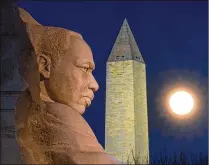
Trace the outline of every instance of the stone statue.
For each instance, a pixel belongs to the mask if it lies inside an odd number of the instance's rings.
[[[99,87],[91,72],[95,69],[93,57],[91,50],[80,34],[66,29],[56,27],[42,26],[36,21],[24,10],[20,9],[21,18],[25,24],[26,29],[29,39],[23,44],[21,56],[19,58],[19,70],[20,74],[28,84],[28,88],[23,92],[16,103],[15,112],[15,116],[16,138],[21,150],[22,156],[26,164],[122,164],[118,160],[107,154],[97,140],[91,128],[82,116],[85,111],[86,107],[90,106],[91,102],[94,98],[94,94]]]

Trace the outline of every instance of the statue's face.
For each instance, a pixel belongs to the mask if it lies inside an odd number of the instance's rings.
[[[52,68],[51,66],[49,79],[45,82],[46,88],[52,100],[56,102],[62,103],[70,106],[81,114],[83,114],[86,108],[86,107],[90,106],[91,102],[94,97],[94,92],[98,90],[99,87],[92,73],[95,67],[93,56],[91,50],[85,41],[81,39],[75,37],[71,37],[71,46],[68,53],[60,59],[58,66]]]

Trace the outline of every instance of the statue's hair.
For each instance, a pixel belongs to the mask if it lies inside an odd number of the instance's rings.
[[[25,61],[26,65],[33,61],[27,61],[32,58],[29,56],[32,56],[32,52],[33,50],[36,56],[43,54],[49,56],[52,61],[54,66],[56,65],[59,58],[63,55],[69,50],[70,46],[71,37],[74,36],[78,38],[83,39],[81,35],[78,33],[63,28],[47,26],[43,26],[34,19],[28,12],[21,8],[19,8],[20,17],[23,22],[25,25],[26,34],[23,38],[22,52],[21,55],[22,59],[24,59],[20,65],[23,66]]]
[[[30,24],[26,25],[30,44],[29,42],[28,44],[27,40],[22,49],[22,55],[21,53],[22,59],[20,65],[22,67],[29,64],[35,62],[33,61],[29,61],[36,59],[33,57],[31,57],[34,52],[36,57],[39,55],[43,54],[47,56],[51,59],[52,63],[52,66],[55,67],[58,62],[60,58],[68,52],[69,54],[69,50],[71,46],[71,37],[73,36],[78,38],[83,39],[81,35],[80,34],[63,28],[53,27],[38,25],[28,25]],[[25,69],[24,67],[24,73],[26,70]]]
[[[40,81],[39,73],[38,68],[37,59],[38,55],[43,55],[43,54],[47,56],[51,59],[52,65],[52,67],[56,67],[60,60],[65,55],[70,55],[71,44],[71,40],[73,36],[77,38],[83,39],[81,35],[75,32],[66,29],[55,27],[51,27],[39,25],[26,25],[27,32],[28,34],[29,40],[25,39],[25,43],[22,48],[22,52],[19,59],[19,72],[21,76],[27,83],[28,84],[34,83],[35,82],[31,82],[31,78],[28,77],[33,77],[32,79],[39,79],[38,81]]]
[[[62,28],[45,26],[41,26],[35,25],[37,26],[32,26],[28,27],[30,28],[28,33],[34,49],[36,55],[40,55],[42,54],[46,55],[50,57],[53,63],[53,66],[55,66],[60,58],[62,56],[66,54],[69,50],[71,46],[71,37],[74,36],[78,38],[83,39],[81,35],[75,32]]]

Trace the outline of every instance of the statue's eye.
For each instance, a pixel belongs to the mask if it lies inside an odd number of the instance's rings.
[[[82,67],[82,69],[86,72],[90,69],[87,67]]]

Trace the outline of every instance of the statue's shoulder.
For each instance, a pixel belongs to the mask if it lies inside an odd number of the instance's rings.
[[[73,130],[79,130],[86,133],[95,138],[95,136],[91,128],[84,118],[83,118],[81,114],[74,110],[70,107],[66,105],[54,102],[47,102],[45,108],[45,112],[47,116],[50,116],[56,120],[61,122],[65,124],[65,125],[70,127],[72,131]]]
[[[86,125],[86,122],[84,118],[76,111],[69,106],[67,106],[67,105],[55,102],[45,102],[45,110],[44,110],[45,112],[50,114],[54,116],[55,116],[63,121],[75,122],[77,120],[81,123],[85,123]]]
[[[71,108],[71,107],[64,104],[59,103],[55,102],[44,102],[45,104],[45,111],[48,113],[50,113],[57,116],[58,117],[63,118],[61,119],[72,117],[81,118],[79,119],[83,118],[80,114]]]

